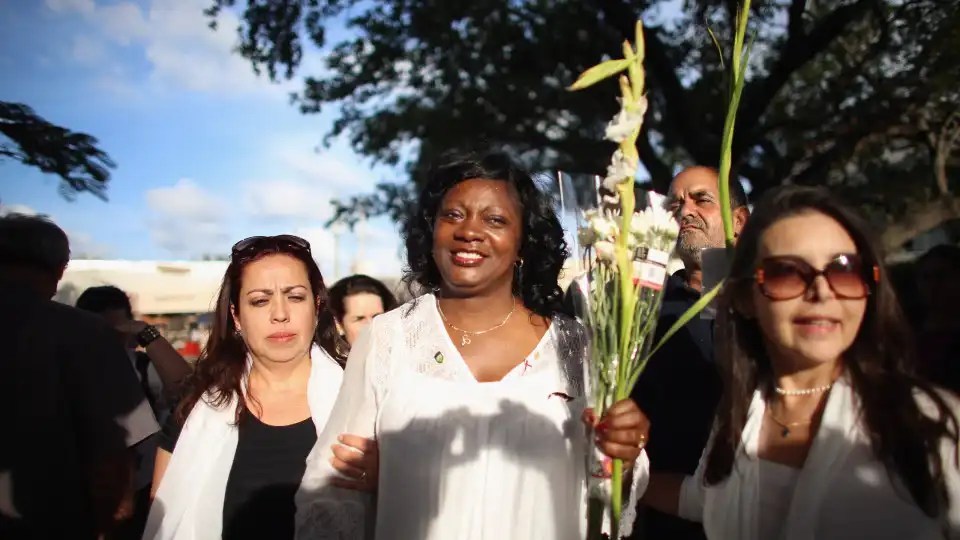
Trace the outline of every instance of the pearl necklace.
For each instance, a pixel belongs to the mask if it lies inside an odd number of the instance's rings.
[[[785,396],[801,396],[822,393],[831,389],[833,382],[822,386],[805,389],[787,390],[780,387],[774,387],[777,394]]]

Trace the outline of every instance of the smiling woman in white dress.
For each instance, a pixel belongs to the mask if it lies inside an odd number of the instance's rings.
[[[373,320],[350,352],[343,386],[327,426],[310,456],[297,502],[297,538],[302,540],[370,538],[398,540],[582,540],[585,527],[585,438],[582,364],[585,346],[583,329],[577,322],[560,314],[561,294],[557,279],[566,255],[563,232],[549,199],[528,176],[500,154],[451,154],[431,170],[417,207],[404,229],[409,267],[408,282],[434,292]],[[376,438],[380,447],[379,484],[375,506],[365,495],[331,487],[334,459],[330,447],[343,431]],[[616,404],[598,426],[600,448],[609,456],[623,458],[630,467],[638,458],[646,433],[646,419],[630,399]]]
[[[725,384],[712,438],[694,476],[652,474],[644,501],[657,509],[703,523],[708,539],[772,540],[925,539],[960,537],[960,472],[957,460],[957,397],[909,375],[912,354],[908,323],[903,319],[869,226],[822,188],[788,187],[772,192],[757,205],[738,242],[729,277],[718,303],[717,356]]]

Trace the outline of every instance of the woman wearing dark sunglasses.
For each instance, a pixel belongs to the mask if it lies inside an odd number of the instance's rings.
[[[158,452],[153,485],[156,490],[144,538],[161,540],[293,538],[294,495],[302,477],[307,456],[328,419],[341,383],[348,346],[340,337],[327,304],[327,290],[306,240],[293,235],[251,237],[235,244],[216,304],[213,327],[207,344],[187,385],[188,389],[173,418],[173,426]],[[366,439],[345,436],[353,450],[341,449],[344,455],[357,456],[343,472],[361,477],[357,480],[340,480],[343,486],[361,490],[376,483],[376,446]]]
[[[727,284],[719,296],[716,353],[725,386],[712,435],[695,476],[653,474],[644,499],[651,507],[702,523],[710,539],[928,539],[960,536],[960,473],[957,460],[958,402],[953,395],[917,379],[908,370],[912,353],[908,325],[903,318],[868,225],[822,189],[787,186],[770,194],[759,203],[739,240]]]

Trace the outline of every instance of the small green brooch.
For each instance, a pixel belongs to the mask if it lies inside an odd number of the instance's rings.
[[[444,361],[444,357],[442,353],[441,352],[437,352],[434,357],[435,361],[439,364],[442,364]]]

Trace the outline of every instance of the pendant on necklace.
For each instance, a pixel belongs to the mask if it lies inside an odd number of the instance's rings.
[[[471,342],[470,338],[464,333],[461,338],[461,345],[464,346],[469,345]]]
[[[791,433],[790,432],[789,428],[784,427],[781,433],[781,436],[784,438],[789,437],[787,436]]]

